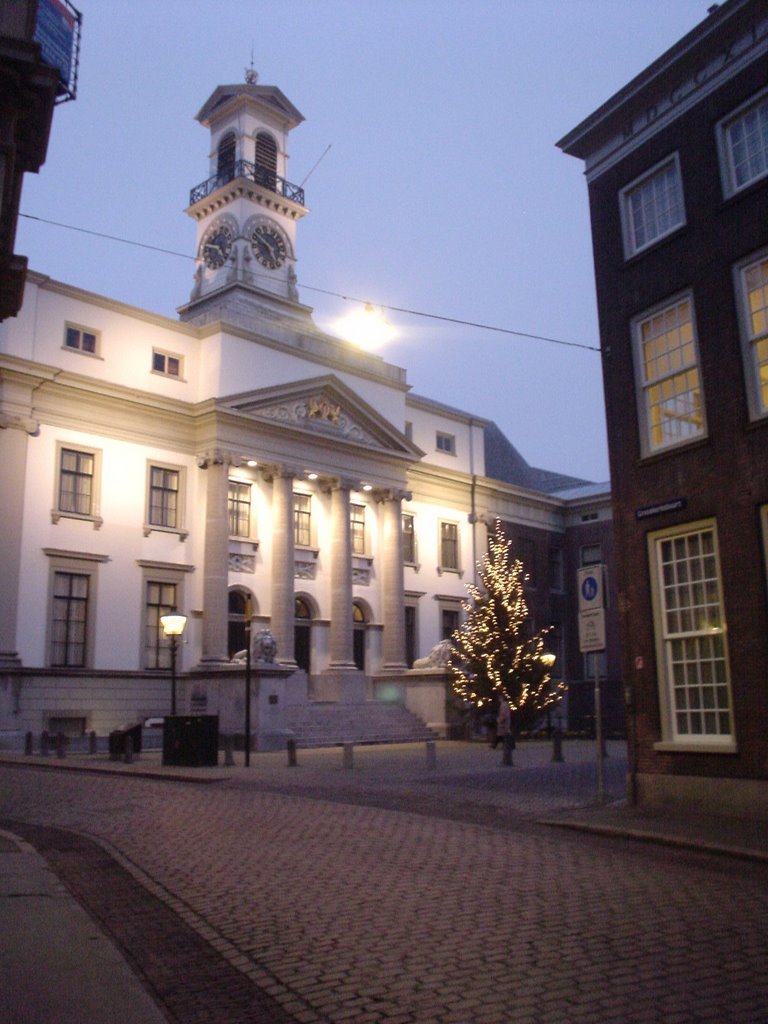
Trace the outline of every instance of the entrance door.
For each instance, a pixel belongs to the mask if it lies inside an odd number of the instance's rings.
[[[361,671],[365,671],[365,651],[366,623],[365,614],[360,606],[355,603],[353,606],[353,659],[356,666]]]
[[[309,674],[310,670],[311,648],[311,613],[308,605],[302,598],[296,597],[295,602],[294,653],[299,668]]]

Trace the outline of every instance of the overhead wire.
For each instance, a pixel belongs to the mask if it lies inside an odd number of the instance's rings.
[[[599,346],[564,340],[503,327],[394,305],[348,295],[331,290],[305,284],[301,282],[301,289],[369,306],[373,305],[383,310],[491,332],[596,352],[600,352]],[[193,261],[197,262],[196,256],[118,236],[52,220],[24,213],[19,213],[20,217],[64,229]]]

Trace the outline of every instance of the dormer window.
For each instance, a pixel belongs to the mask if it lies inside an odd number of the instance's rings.
[[[236,145],[236,138],[234,132],[229,132],[223,136],[219,144],[217,162],[217,174],[222,184],[229,181],[234,177],[235,171]]]

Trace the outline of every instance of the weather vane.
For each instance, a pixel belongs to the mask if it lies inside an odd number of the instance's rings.
[[[256,85],[258,81],[258,74],[254,68],[254,61],[253,46],[251,52],[251,58],[250,67],[245,69],[245,80],[248,85]]]

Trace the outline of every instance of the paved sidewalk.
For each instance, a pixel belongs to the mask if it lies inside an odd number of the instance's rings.
[[[32,846],[13,833],[0,830],[0,991],[2,995],[2,1019],[9,1024],[111,1024],[124,1021],[134,1024],[162,1024],[166,1020],[131,969],[122,954],[60,882],[50,866]]]

